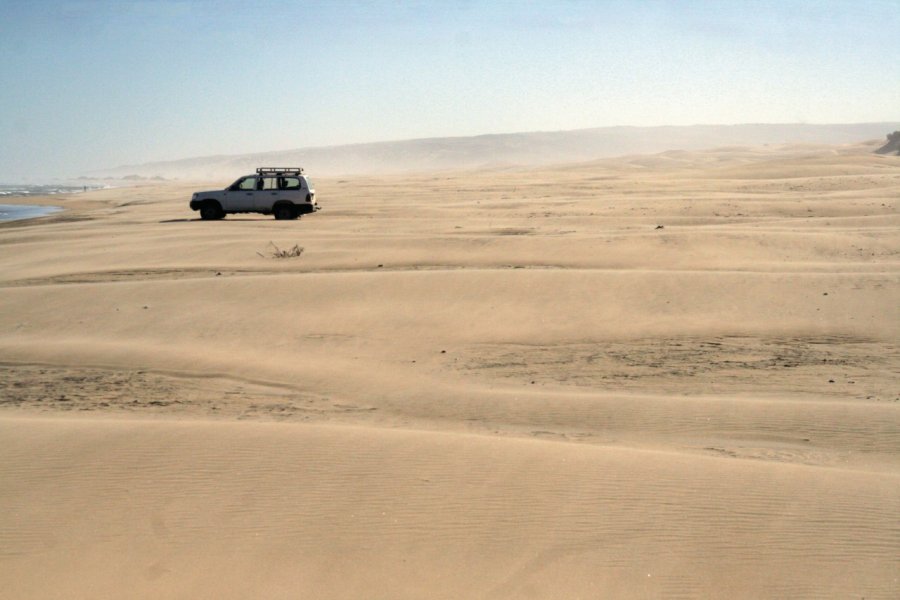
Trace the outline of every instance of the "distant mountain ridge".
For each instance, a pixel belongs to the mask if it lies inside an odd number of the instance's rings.
[[[656,153],[671,150],[698,150],[722,146],[794,143],[844,144],[884,138],[885,134],[898,128],[898,123],[862,123],[858,124],[755,124],[640,127],[624,126],[549,132],[535,132],[418,139],[332,146],[236,155],[219,155],[122,166],[89,173],[93,177],[121,177],[132,176],[195,180],[230,179],[249,172],[258,166],[303,166],[311,176],[415,172],[486,167],[525,166],[578,162],[623,155]]]

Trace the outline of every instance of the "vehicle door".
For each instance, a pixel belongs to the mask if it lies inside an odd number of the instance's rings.
[[[255,210],[263,212],[269,212],[275,203],[283,197],[278,184],[281,178],[273,175],[261,177],[257,192],[255,198]]]
[[[227,211],[251,211],[255,210],[255,200],[257,192],[258,178],[255,176],[247,176],[238,180],[227,189],[224,196],[223,208]]]
[[[295,204],[301,204],[305,203],[306,193],[303,187],[303,178],[296,175],[285,175],[278,178],[278,185],[281,198],[288,200]]]

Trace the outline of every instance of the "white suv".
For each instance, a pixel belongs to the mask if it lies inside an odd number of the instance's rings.
[[[272,214],[278,220],[295,219],[301,216],[319,210],[312,182],[304,175],[302,168],[258,168],[255,175],[249,175],[240,178],[224,190],[206,191],[194,193],[190,202],[190,208],[195,211],[199,210],[201,218],[205,220],[220,219],[231,213],[251,213]]]

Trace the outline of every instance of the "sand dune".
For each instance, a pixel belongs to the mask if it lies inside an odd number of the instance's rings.
[[[235,172],[250,172],[261,164],[302,165],[320,176],[326,175],[402,173],[494,167],[553,165],[633,154],[648,154],[666,151],[696,151],[704,148],[793,143],[826,144],[846,144],[868,139],[881,141],[887,133],[897,129],[897,123],[857,123],[853,124],[756,124],[635,127],[612,127],[546,132],[533,132],[403,140],[324,147],[313,147],[248,154],[207,156],[112,167],[91,174],[97,176],[191,179],[221,177],[233,181]]]
[[[900,168],[897,157],[871,154],[872,146],[792,146],[636,155],[546,169],[511,168],[316,181],[324,211],[290,223],[253,215],[201,223],[187,208],[189,193],[210,184],[160,184],[91,192],[60,200],[70,210],[35,221],[0,225],[0,570],[12,597],[635,598],[893,598],[900,594],[900,377],[897,208]],[[305,248],[297,259],[271,259],[269,243]]]
[[[209,598],[282,597],[392,598],[397,597],[785,597],[864,594],[888,597],[895,588],[897,531],[888,526],[898,514],[896,478],[844,470],[687,456],[678,453],[455,434],[287,424],[111,421],[3,418],[4,472],[16,481],[15,494],[4,493],[3,568],[15,597],[160,597],[178,593]]]

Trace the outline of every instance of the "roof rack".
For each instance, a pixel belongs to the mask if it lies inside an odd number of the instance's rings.
[[[257,168],[256,173],[260,175],[287,175],[285,174],[300,175],[304,173],[304,169],[300,167],[281,168],[269,167],[265,167],[261,168]]]

